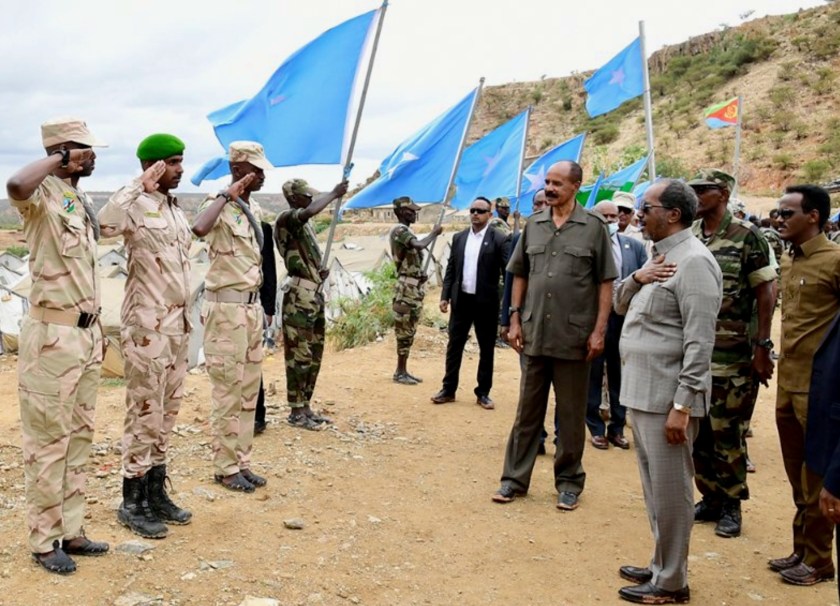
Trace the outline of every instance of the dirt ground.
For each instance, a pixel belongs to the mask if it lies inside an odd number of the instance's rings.
[[[282,357],[268,357],[263,375],[279,389],[269,400],[269,429],[254,443],[254,470],[268,477],[268,486],[252,495],[228,493],[212,482],[207,375],[189,374],[187,395],[172,442],[170,468],[177,501],[195,512],[192,525],[170,528],[170,535],[141,556],[113,552],[121,544],[140,539],[115,522],[115,509],[120,499],[119,456],[114,447],[121,435],[124,388],[114,380],[103,382],[97,408],[97,428],[88,484],[88,535],[111,542],[112,552],[103,558],[77,558],[79,572],[69,577],[50,576],[33,563],[27,550],[14,359],[0,361],[0,392],[6,395],[0,416],[0,605],[116,604],[239,605],[248,596],[274,598],[281,604],[542,604],[565,605],[616,604],[620,564],[646,565],[652,544],[633,450],[594,451],[588,443],[583,461],[589,477],[579,510],[567,514],[555,509],[551,456],[538,459],[529,496],[503,506],[489,501],[498,484],[506,439],[515,415],[519,370],[513,350],[496,350],[495,411],[481,410],[471,397],[478,350],[471,341],[461,374],[463,383],[455,403],[434,407],[428,398],[438,390],[444,369],[445,333],[422,326],[409,367],[426,380],[421,386],[398,386],[391,382],[394,363],[394,336],[358,349],[327,354],[316,392],[320,407],[335,418],[334,428],[315,434],[286,426]],[[710,524],[695,526],[690,557],[691,602],[698,605],[793,604],[824,606],[838,603],[834,582],[807,588],[786,585],[766,567],[767,559],[789,554],[792,503],[780,459],[770,387],[761,391],[749,451],[759,470],[750,477],[752,497],[744,507],[744,534],[738,539],[717,539]],[[288,530],[283,522],[297,517],[304,529]]]

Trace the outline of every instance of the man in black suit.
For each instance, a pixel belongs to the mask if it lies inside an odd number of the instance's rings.
[[[440,306],[441,312],[446,313],[451,303],[452,309],[449,325],[449,337],[446,356],[446,371],[441,390],[430,399],[437,405],[454,401],[464,349],[470,329],[474,325],[480,353],[475,392],[478,404],[487,410],[494,409],[494,404],[489,395],[492,384],[494,352],[498,323],[500,279],[506,265],[509,254],[509,238],[494,229],[489,229],[491,203],[487,198],[479,197],[470,206],[471,228],[457,233],[454,237],[442,289]]]
[[[625,425],[626,409],[619,401],[621,385],[621,361],[619,351],[619,343],[624,317],[611,310],[608,320],[604,353],[594,359],[591,365],[587,404],[586,423],[591,435],[591,442],[594,447],[600,449],[608,449],[610,443],[622,449],[629,449],[629,443],[623,434]],[[644,265],[648,257],[643,242],[619,233],[619,208],[613,201],[603,201],[594,206],[593,210],[601,215],[607,222],[614,261],[620,275],[613,284],[618,285],[622,279],[630,275]],[[607,374],[609,405],[609,426],[601,416],[602,388],[605,366]]]

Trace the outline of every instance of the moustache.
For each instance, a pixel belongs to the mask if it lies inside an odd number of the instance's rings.
[[[556,193],[552,192],[551,193],[547,192],[545,194],[546,198],[557,198],[558,196]]]

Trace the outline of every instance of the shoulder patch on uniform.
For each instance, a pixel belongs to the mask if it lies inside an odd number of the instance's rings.
[[[75,212],[75,202],[77,199],[76,193],[69,191],[64,191],[63,196],[62,207],[65,212],[70,213]]]

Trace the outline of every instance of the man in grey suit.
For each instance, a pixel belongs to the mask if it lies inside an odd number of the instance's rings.
[[[722,297],[722,276],[718,264],[705,246],[694,237],[690,228],[696,214],[697,198],[690,187],[676,180],[663,180],[648,188],[640,214],[640,226],[654,243],[652,261],[622,281],[615,295],[615,312],[626,315],[620,342],[621,359],[624,365],[620,399],[631,411],[632,427],[645,500],[655,544],[654,552],[648,567],[622,566],[619,571],[621,577],[638,584],[621,588],[618,596],[630,602],[652,604],[687,603],[690,597],[687,576],[687,562],[690,536],[694,519],[692,446],[702,417],[708,412],[711,386],[711,356],[714,345],[716,321]]]
[[[590,431],[592,445],[596,448],[604,450],[608,449],[610,443],[622,449],[629,449],[629,442],[624,436],[626,409],[620,402],[621,374],[621,362],[619,352],[619,343],[624,317],[612,311],[608,319],[604,353],[593,360],[590,371],[586,418],[586,424]],[[642,267],[649,258],[642,242],[619,233],[619,209],[613,201],[602,201],[594,206],[593,211],[599,213],[607,222],[612,253],[619,276],[614,284],[617,288],[619,281]],[[605,368],[607,375],[609,406],[609,425],[601,416],[602,388]]]

